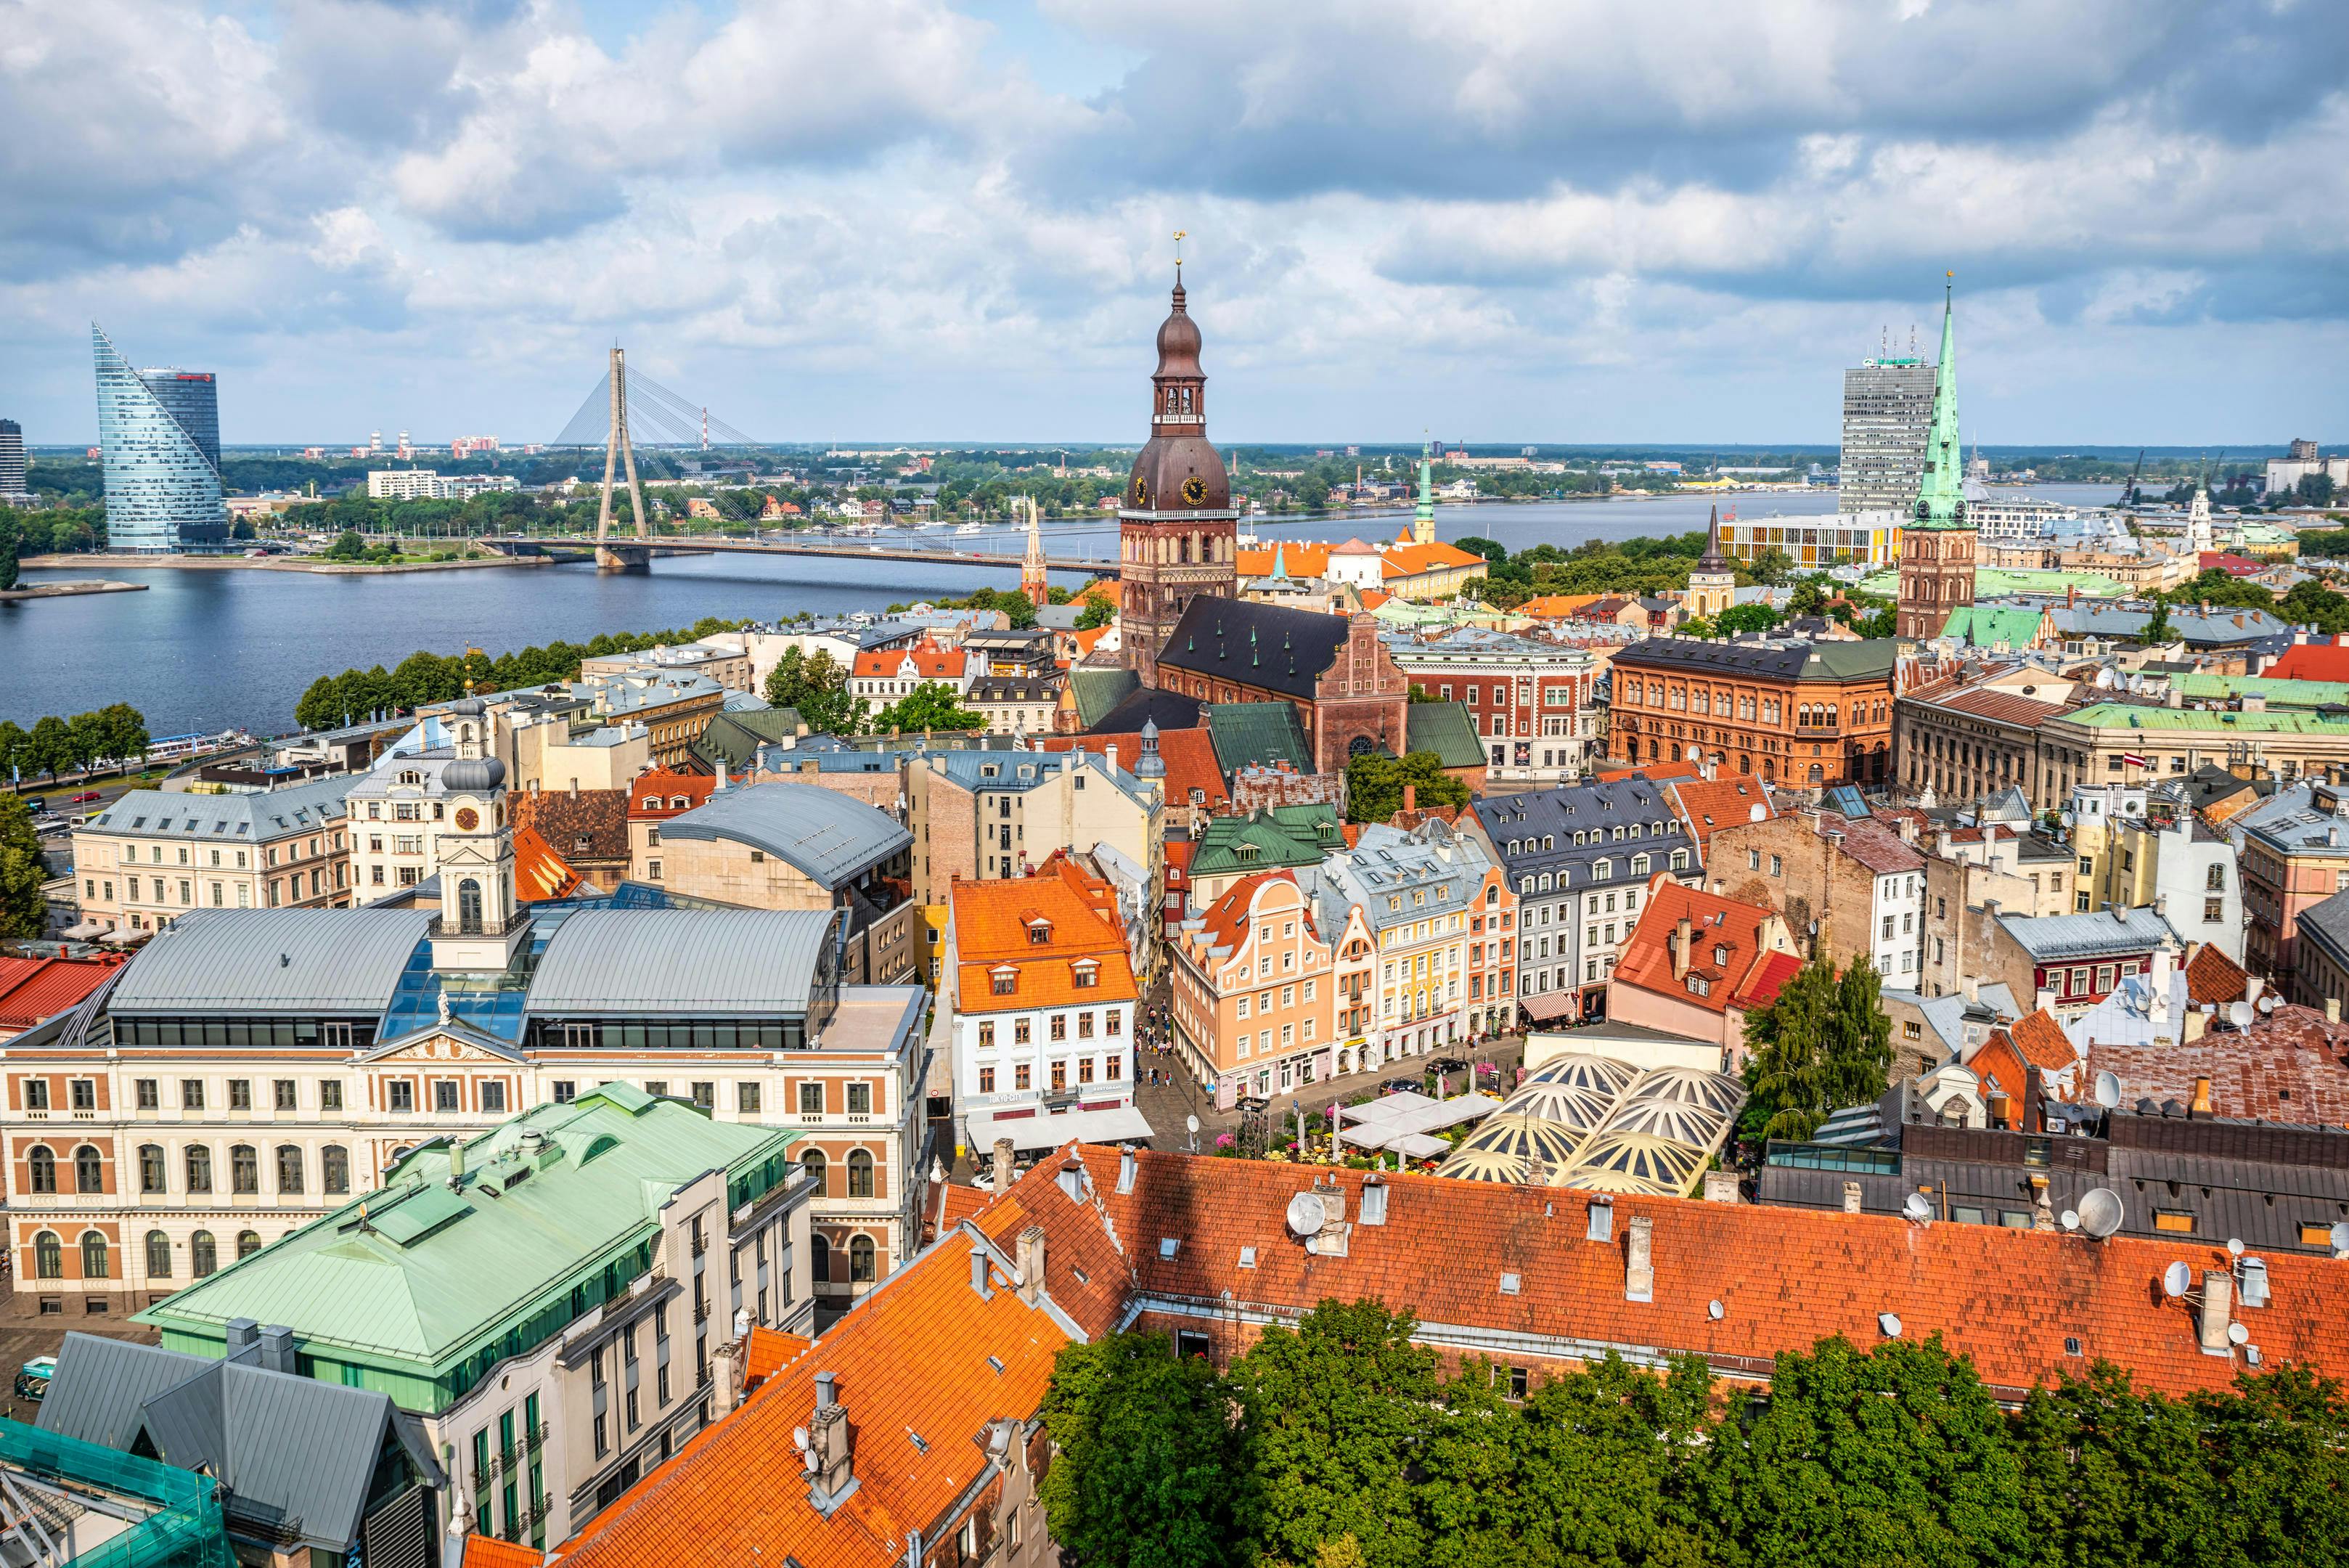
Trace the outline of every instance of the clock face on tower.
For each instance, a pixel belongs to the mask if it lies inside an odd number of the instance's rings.
[[[480,819],[479,815],[475,809],[470,806],[460,807],[454,815],[454,823],[459,831],[471,832],[477,828]]]
[[[1207,493],[1204,480],[1195,474],[1185,480],[1182,488],[1183,496],[1189,504],[1196,506],[1204,501]]]
[[[1149,504],[1149,489],[1146,480],[1137,477],[1133,483],[1133,504],[1138,508],[1146,508]]]

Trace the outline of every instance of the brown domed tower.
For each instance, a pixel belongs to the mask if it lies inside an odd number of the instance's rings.
[[[1229,483],[1221,458],[1206,436],[1200,330],[1189,316],[1178,263],[1170,314],[1157,332],[1151,436],[1133,464],[1120,509],[1121,599],[1119,626],[1123,661],[1148,687],[1156,685],[1158,653],[1188,601],[1204,595],[1228,598],[1236,597],[1236,520]]]

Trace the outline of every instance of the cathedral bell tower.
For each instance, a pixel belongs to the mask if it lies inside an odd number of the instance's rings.
[[[1734,605],[1735,565],[1722,546],[1719,510],[1715,505],[1710,518],[1706,550],[1691,569],[1683,602],[1690,618],[1713,620]]]
[[[1972,603],[1975,593],[1978,533],[1964,499],[1955,364],[1953,299],[1946,299],[1933,410],[1915,514],[1901,538],[1896,624],[1896,635],[1903,640],[1926,641],[1940,635],[1954,609]]]
[[[1187,602],[1203,595],[1229,598],[1237,595],[1236,512],[1222,459],[1206,437],[1200,329],[1188,315],[1178,258],[1170,313],[1156,334],[1158,361],[1153,379],[1152,434],[1132,467],[1120,506],[1120,638],[1123,660],[1148,687],[1156,685],[1157,656]]]
[[[489,752],[486,704],[471,695],[452,705],[448,718],[457,756],[440,771],[449,813],[437,842],[440,909],[430,932],[433,969],[444,971],[504,971],[528,931],[529,918],[517,915],[512,826],[506,806],[505,764]]]

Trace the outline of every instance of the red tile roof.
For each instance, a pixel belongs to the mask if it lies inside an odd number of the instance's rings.
[[[1680,780],[1702,780],[1702,769],[1697,763],[1682,761],[1651,763],[1595,771],[1594,777],[1599,783],[1611,783],[1632,777],[1639,777],[1660,783]]]
[[[626,789],[573,791],[551,788],[509,794],[512,818],[516,827],[533,826],[558,853],[570,859],[626,863],[630,855],[627,822],[633,794]]]
[[[1790,945],[1783,921],[1767,908],[1742,903],[1682,885],[1659,875],[1635,929],[1626,942],[1615,971],[1616,981],[1722,1014],[1733,1007],[1747,1011],[1767,1005],[1800,966],[1800,959],[1781,946]],[[1675,977],[1670,943],[1683,916],[1692,921],[1692,961],[1688,973],[1709,982],[1703,995],[1689,991],[1685,979]]]
[[[2081,1078],[2092,1084],[2097,1072],[2112,1071],[2120,1080],[2123,1105],[2141,1099],[2192,1101],[2198,1077],[2210,1079],[2211,1106],[2220,1116],[2349,1127],[2349,1025],[2328,1023],[2323,1014],[2309,1008],[2285,1004],[2245,1032],[2213,1030],[2191,1044],[2147,1045],[2092,1044]]]
[[[1063,858],[1036,875],[1020,878],[953,882],[950,892],[961,1007],[967,1012],[1132,1002],[1137,994],[1124,932],[1110,887]],[[1012,994],[994,995],[991,977],[997,969],[1015,971]],[[1096,981],[1083,988],[1074,983],[1079,964],[1090,964]],[[1033,940],[1040,929],[1049,932],[1044,940]]]
[[[2057,1020],[2045,1011],[2036,1011],[2013,1023],[2010,1032],[2016,1054],[2044,1075],[2064,1071],[2075,1066],[2079,1058],[2075,1048]]]
[[[522,1542],[512,1542],[492,1536],[467,1534],[461,1559],[461,1568],[539,1568],[544,1554],[539,1548]]]
[[[119,955],[95,958],[0,958],[0,1033],[18,1033],[77,1005],[95,992],[125,960]]]
[[[1162,730],[1157,736],[1159,755],[1164,766],[1165,801],[1171,805],[1201,805],[1213,813],[1229,808],[1229,796],[1208,729],[1202,727],[1186,730]],[[1101,756],[1114,746],[1120,769],[1131,773],[1143,753],[1142,736],[1137,732],[1038,737],[1035,742],[1040,749],[1056,753],[1080,749]]]
[[[1967,690],[1928,699],[1943,709],[2007,723],[2028,726],[2041,723],[2067,711],[2064,705],[1993,690]],[[1912,693],[1911,697],[1922,697],[1924,693]]]
[[[2261,673],[2270,678],[2337,681],[2349,681],[2349,642],[2326,639],[2291,646],[2282,656]]]
[[[957,681],[964,676],[968,658],[963,649],[942,649],[926,637],[912,647],[861,652],[854,658],[853,675],[866,679],[906,679],[933,681]]]
[[[2201,946],[2186,965],[2189,1002],[2198,1007],[2206,1002],[2222,1005],[2246,998],[2249,975],[2213,942]]]
[[[807,1338],[754,1324],[745,1346],[743,1371],[747,1387],[767,1379],[794,1360],[815,1342]]]
[[[714,775],[695,775],[655,768],[638,776],[630,786],[630,820],[661,820],[705,805],[717,785]]]
[[[512,836],[514,861],[514,891],[517,903],[526,904],[572,897],[589,885],[586,878],[558,854],[536,828],[525,826],[515,828]]]
[[[2198,569],[2203,571],[2220,567],[2232,576],[2251,576],[2267,569],[2267,564],[2243,556],[2223,552],[2205,551],[2198,554]]]
[[[1680,815],[1697,841],[1701,856],[1707,847],[1713,828],[1775,816],[1767,790],[1758,777],[1740,775],[1706,780],[1702,778],[1668,781],[1667,787],[1676,802]]]

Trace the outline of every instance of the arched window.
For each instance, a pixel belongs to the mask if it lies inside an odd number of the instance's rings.
[[[238,1194],[254,1194],[258,1192],[258,1171],[257,1150],[252,1146],[239,1144],[231,1147],[232,1191]]]
[[[159,1194],[167,1189],[165,1153],[160,1146],[145,1145],[140,1147],[138,1153],[141,1193]]]
[[[191,1239],[191,1268],[193,1277],[201,1279],[208,1276],[217,1270],[216,1248],[214,1239],[209,1231],[198,1231]]]
[[[94,1146],[84,1145],[77,1147],[74,1154],[77,1190],[82,1193],[97,1193],[102,1190],[102,1170],[99,1152]]]
[[[95,1231],[88,1231],[82,1236],[80,1246],[82,1260],[81,1277],[86,1280],[106,1279],[109,1277],[109,1262],[106,1237]]]
[[[160,1231],[150,1231],[145,1238],[146,1274],[151,1279],[170,1278],[171,1272],[171,1242],[167,1234]]]
[[[256,1231],[245,1231],[239,1233],[236,1241],[237,1256],[240,1261],[260,1250],[262,1242]]]
[[[482,925],[482,906],[481,888],[479,881],[469,877],[460,883],[458,890],[459,928],[461,934],[479,934]]]
[[[850,1244],[851,1282],[871,1282],[875,1277],[875,1247],[871,1238],[861,1233],[853,1237]]]
[[[34,1242],[36,1277],[43,1279],[62,1279],[62,1244],[59,1237],[54,1231],[43,1231],[36,1235]]]
[[[322,1149],[322,1189],[328,1194],[347,1194],[349,1190],[349,1169],[347,1150],[341,1146],[330,1145]]]
[[[870,1153],[861,1148],[851,1152],[847,1161],[847,1196],[854,1198],[870,1198],[874,1196],[874,1160]]]
[[[37,1194],[54,1194],[57,1190],[56,1161],[53,1152],[45,1146],[36,1145],[29,1152],[27,1158],[30,1190]]]
[[[198,1145],[190,1147],[186,1151],[187,1189],[191,1193],[210,1193],[212,1189],[211,1152],[208,1147]]]
[[[812,1278],[819,1285],[830,1283],[830,1244],[827,1237],[821,1231],[812,1233],[811,1253]]]
[[[302,1152],[298,1146],[282,1145],[276,1149],[278,1189],[281,1193],[298,1194],[304,1190],[304,1164]]]

